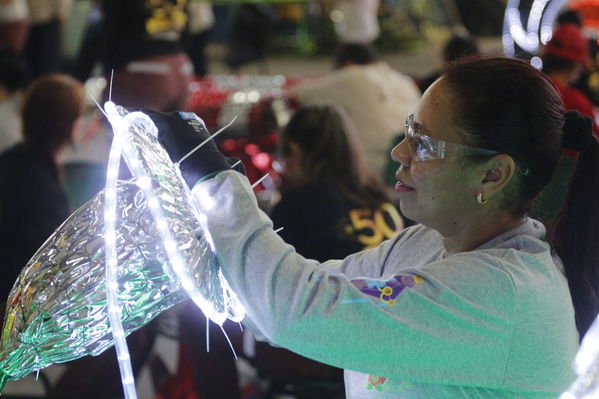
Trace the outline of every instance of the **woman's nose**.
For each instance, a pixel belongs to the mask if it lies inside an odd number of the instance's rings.
[[[396,162],[398,162],[403,165],[410,165],[411,159],[410,153],[406,139],[405,138],[391,150],[391,158]]]

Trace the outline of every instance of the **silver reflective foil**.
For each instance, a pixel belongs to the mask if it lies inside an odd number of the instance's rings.
[[[70,361],[85,355],[98,355],[113,344],[106,306],[105,264],[103,231],[104,191],[73,213],[42,246],[23,269],[9,295],[0,345],[0,390],[7,379],[17,379],[51,364]],[[133,180],[119,182],[117,214],[118,298],[121,308],[121,320],[127,334],[143,326],[163,311],[188,298],[171,268],[156,227],[142,192]],[[158,200],[193,283],[211,306],[210,310],[240,318],[235,296],[223,289],[224,282],[217,260],[202,232],[190,194],[173,163],[155,137],[156,129],[150,119],[146,117],[135,121],[127,133],[145,173],[151,178],[152,188]],[[130,163],[137,160],[126,159]]]

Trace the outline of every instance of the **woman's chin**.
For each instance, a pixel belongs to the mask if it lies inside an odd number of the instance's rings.
[[[411,220],[417,223],[421,223],[419,219],[419,215],[418,213],[414,211],[415,210],[406,203],[410,201],[403,200],[400,200],[400,204],[399,205],[402,215]]]

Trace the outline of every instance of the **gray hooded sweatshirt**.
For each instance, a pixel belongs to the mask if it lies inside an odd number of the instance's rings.
[[[345,369],[346,398],[556,398],[575,378],[570,366],[579,345],[569,290],[558,259],[553,257],[549,246],[544,240],[545,230],[542,224],[532,219],[494,238],[474,250],[446,256],[440,233],[421,225],[413,226],[377,247],[337,260],[321,263],[301,257],[273,231],[270,219],[259,209],[247,179],[236,172],[228,171],[195,185],[191,193],[201,213],[226,277],[247,311],[247,316],[258,332],[274,343],[310,358]]]

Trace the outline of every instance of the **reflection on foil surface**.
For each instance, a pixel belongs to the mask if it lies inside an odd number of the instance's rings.
[[[7,379],[17,379],[51,364],[70,361],[85,355],[98,355],[113,344],[106,303],[104,228],[104,190],[72,214],[41,247],[24,268],[9,295],[0,345],[0,390]],[[163,311],[188,298],[187,294],[172,269],[144,195],[136,180],[117,182],[117,214],[118,300],[121,307],[121,319],[126,335],[143,326]],[[223,314],[237,321],[243,317],[243,311],[234,295],[222,287],[229,287],[224,280],[216,257],[203,234],[188,190],[166,152],[155,138],[156,129],[151,120],[138,117],[128,130],[128,137],[136,153],[136,159],[126,159],[131,168],[131,162],[139,162],[148,178],[185,265],[185,271],[206,304],[205,312]]]

